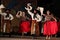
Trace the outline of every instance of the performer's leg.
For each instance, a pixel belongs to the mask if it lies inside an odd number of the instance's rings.
[[[48,35],[47,34],[46,39],[48,39]]]
[[[6,23],[4,23],[3,30],[4,34],[6,31]]]
[[[22,32],[22,36],[24,36],[24,32]]]
[[[34,23],[32,23],[31,28],[31,35],[34,34],[35,34],[35,30]]]
[[[36,23],[36,36],[39,36],[40,35],[39,24],[40,23]]]
[[[10,33],[10,22],[7,22],[6,27],[6,32],[9,33]]]

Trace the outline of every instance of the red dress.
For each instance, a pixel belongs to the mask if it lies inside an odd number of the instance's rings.
[[[20,25],[19,32],[30,32],[30,22],[28,21],[22,21],[22,23]]]
[[[43,34],[46,35],[52,35],[56,34],[58,30],[57,23],[56,21],[48,21],[46,22],[45,22],[44,26],[44,30]]]
[[[60,22],[57,22],[58,26],[58,32],[60,32]]]

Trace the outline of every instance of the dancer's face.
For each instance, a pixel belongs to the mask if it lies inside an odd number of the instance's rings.
[[[25,14],[25,12],[22,13]]]
[[[7,10],[6,9],[6,13],[9,13],[11,11]]]
[[[47,12],[47,15],[51,14],[50,13],[49,9]]]
[[[34,10],[34,14],[35,13],[38,11]]]
[[[25,12],[23,12],[23,17],[25,17]]]

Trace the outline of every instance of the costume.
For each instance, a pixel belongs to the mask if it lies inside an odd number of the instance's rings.
[[[1,15],[5,18],[3,20],[3,24],[2,31],[5,33],[10,33],[11,25],[10,24],[12,19],[13,21],[14,16],[13,18],[13,15],[5,13],[1,13]],[[7,15],[8,15],[8,16],[7,17]]]
[[[25,17],[21,16],[20,18],[21,18],[20,22],[21,21],[19,25],[19,33],[26,33],[30,32],[30,22],[27,18],[25,15]]]
[[[39,23],[42,19],[42,15],[41,17],[38,13],[34,13],[30,12],[32,10],[32,6],[28,6],[31,8],[26,8],[25,6],[25,8],[31,16],[32,19],[31,24],[31,35],[36,34],[34,35],[39,36],[40,32],[39,27]],[[34,10],[34,11],[38,12],[35,10]]]
[[[58,32],[60,32],[60,22],[57,22],[58,28]]]
[[[3,19],[3,16],[1,16],[2,10],[4,8],[5,8],[3,4],[1,4],[0,7],[0,18],[1,20],[0,21],[1,25],[0,23],[1,28],[0,26],[0,32],[2,32],[3,21],[2,23]]]
[[[43,34],[46,35],[52,35],[56,34],[58,30],[57,25],[57,23],[50,15],[46,15],[45,18],[44,29]]]
[[[32,20],[31,27],[31,35],[34,34],[39,35],[40,34],[39,30],[40,32],[39,27],[39,23],[42,19],[42,15],[41,17],[38,13],[36,13],[36,17],[34,19],[34,13],[33,13],[29,11],[28,12],[31,16]]]
[[[22,21],[21,25],[20,23],[21,32],[25,33],[30,32],[30,22],[28,21]]]

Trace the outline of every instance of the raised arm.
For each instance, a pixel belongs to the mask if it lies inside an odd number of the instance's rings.
[[[25,6],[25,8],[30,15],[33,15],[32,11],[31,13],[32,7],[33,6],[28,6],[31,8],[26,8]]]
[[[56,18],[52,16],[52,18],[56,21],[58,20]]]
[[[42,7],[37,7],[37,10],[40,11],[41,15],[43,15],[44,8]]]
[[[14,18],[12,14],[8,14],[10,15],[10,20],[13,20]]]
[[[20,18],[18,17],[22,16],[22,11],[18,11],[16,15],[16,17]]]

